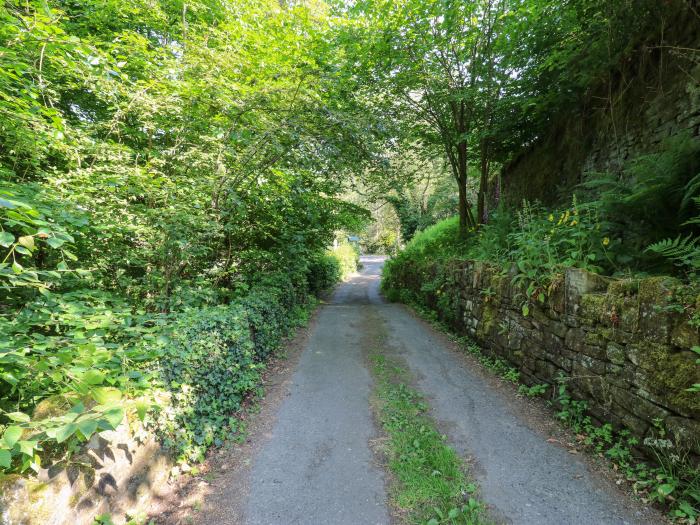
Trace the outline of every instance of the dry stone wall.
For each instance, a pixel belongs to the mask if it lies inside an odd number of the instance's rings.
[[[409,289],[458,333],[469,335],[482,345],[487,353],[504,359],[516,366],[527,384],[553,383],[562,375],[567,377],[573,397],[588,400],[591,412],[596,419],[627,428],[640,439],[650,435],[656,420],[661,420],[678,440],[700,454],[700,393],[687,391],[693,384],[700,383],[700,367],[691,348],[700,344],[699,330],[691,326],[687,316],[676,313],[668,307],[672,288],[679,283],[670,278],[659,277],[636,280],[613,280],[576,269],[569,269],[563,277],[553,284],[545,303],[530,304],[528,316],[523,315],[524,294],[512,284],[512,276],[481,262],[452,262],[432,265],[428,276],[405,269],[400,277],[401,284]]]
[[[168,482],[174,463],[153,436],[146,432],[138,421],[126,421],[113,431],[107,431],[96,434],[73,456],[67,461],[57,463],[41,469],[36,476],[7,475],[0,478],[0,525],[94,525],[94,517],[105,514],[109,515],[115,524],[125,523],[127,516],[134,518],[147,516],[152,503],[168,493]]]

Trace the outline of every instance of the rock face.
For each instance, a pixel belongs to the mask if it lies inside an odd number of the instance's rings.
[[[95,516],[111,513],[114,523],[124,523],[126,514],[132,517],[145,516],[151,501],[163,493],[173,464],[155,440],[136,426],[124,423],[115,430],[95,435],[69,463],[54,465],[41,471],[37,477],[30,478],[13,475],[0,478],[0,525],[93,525]]]
[[[573,397],[588,400],[591,413],[599,420],[626,427],[640,439],[650,435],[655,420],[660,419],[679,442],[685,443],[699,455],[700,394],[686,390],[700,380],[700,367],[691,348],[700,344],[699,330],[689,325],[687,316],[668,311],[671,288],[678,283],[672,279],[656,277],[640,280],[611,280],[577,269],[569,269],[562,280],[553,284],[549,296],[544,303],[530,302],[528,316],[523,315],[524,294],[511,285],[511,278],[496,269],[478,262],[453,262],[431,268],[431,272],[442,285],[436,289],[421,282],[424,278],[407,268],[401,275],[401,284],[410,290],[458,333],[471,336],[484,347],[485,352],[504,359],[518,368],[524,381],[530,384],[553,383],[560,374],[570,378],[569,384]]]

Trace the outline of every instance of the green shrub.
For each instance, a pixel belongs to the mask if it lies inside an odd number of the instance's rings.
[[[147,369],[160,354],[161,316],[132,309],[124,300],[104,291],[79,290],[65,293],[40,295],[13,316],[0,316],[0,435],[0,470],[25,470],[40,465],[48,452],[58,455],[68,454],[95,432],[113,428],[120,423],[124,415],[122,398],[139,396],[151,388],[155,381],[154,374]],[[44,400],[65,410],[45,410]]]
[[[674,267],[663,258],[654,255],[654,250],[644,250],[652,243],[698,233],[697,223],[693,221],[698,209],[695,199],[700,191],[700,144],[694,137],[681,133],[664,141],[658,150],[634,158],[626,162],[622,174],[606,173],[589,173],[578,189],[581,200],[597,210],[603,234],[620,245],[613,258],[615,265],[643,271],[674,272]]]
[[[160,362],[163,383],[172,393],[170,403],[161,409],[157,421],[157,431],[165,446],[174,451],[180,461],[201,461],[210,445],[220,445],[226,437],[236,430],[234,412],[238,410],[245,395],[257,386],[262,365],[256,362],[254,345],[247,310],[241,305],[235,304],[188,311],[180,315],[173,325],[165,354]]]
[[[150,314],[135,310],[126,300],[105,292],[88,290],[40,296],[13,317],[0,317],[0,409],[4,413],[0,426],[0,471],[25,470],[33,464],[62,455],[70,455],[95,432],[116,427],[123,419],[125,397],[150,397],[163,390],[170,393],[169,401],[160,400],[157,407],[140,402],[137,411],[142,419],[150,407],[157,410],[146,422],[181,461],[199,461],[210,446],[217,445],[238,428],[235,415],[246,395],[257,388],[264,361],[293,327],[304,320],[313,301],[308,294],[332,285],[340,276],[338,260],[324,253],[313,260],[326,260],[332,271],[327,276],[312,272],[303,262],[285,271],[255,276],[230,304],[189,308],[167,314]],[[60,409],[49,414],[36,415],[38,405],[47,398]],[[22,432],[24,439],[14,438]]]
[[[397,296],[390,292],[391,288],[400,288],[411,280],[416,284],[420,281],[420,291],[430,292],[439,290],[445,277],[431,267],[433,262],[454,259],[486,261],[499,266],[506,272],[514,264],[518,271],[513,281],[522,285],[524,307],[531,300],[543,300],[550,282],[567,267],[577,267],[599,272],[609,267],[610,250],[615,243],[603,236],[595,207],[578,203],[574,197],[571,206],[555,211],[525,202],[514,216],[506,210],[499,210],[493,215],[492,222],[464,239],[458,239],[458,218],[448,219],[417,234],[402,253],[385,264],[383,288],[389,298]]]
[[[330,253],[326,252],[317,255],[310,261],[309,265],[308,276],[310,287],[310,291],[315,294],[318,294],[329,289],[337,282],[341,279],[341,268],[337,258]]]
[[[335,258],[339,266],[340,274],[340,278],[343,280],[347,279],[349,275],[357,271],[359,263],[359,253],[357,248],[349,243],[346,242],[342,242],[335,248],[329,251],[330,255]]]
[[[305,274],[302,268],[293,268],[285,273],[269,274],[259,279],[245,295],[229,304],[197,309],[190,309],[176,315],[170,329],[165,352],[158,365],[163,384],[171,393],[170,403],[161,409],[156,419],[157,432],[165,446],[173,450],[180,462],[201,461],[210,445],[218,446],[238,428],[238,420],[235,416],[246,396],[257,389],[264,361],[279,345],[281,339],[307,318],[307,313],[313,303],[307,291],[322,291],[335,283],[339,276],[337,260],[323,252],[312,259]]]

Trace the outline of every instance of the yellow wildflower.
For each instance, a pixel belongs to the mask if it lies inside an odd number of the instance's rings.
[[[571,222],[571,226],[576,226],[577,222],[578,221],[574,220]]]
[[[548,218],[549,222],[553,222],[554,221],[554,217],[553,214],[550,214]]]
[[[607,237],[606,237],[602,240],[602,244],[605,246],[608,246],[610,242],[610,239]]]

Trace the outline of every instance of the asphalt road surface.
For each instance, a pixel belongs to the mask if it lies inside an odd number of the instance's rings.
[[[658,523],[649,512],[635,506],[611,481],[590,467],[589,462],[558,444],[549,442],[546,433],[501,390],[480,371],[474,369],[438,334],[403,306],[384,302],[378,292],[383,257],[364,257],[362,272],[338,287],[329,302],[321,307],[284,396],[272,417],[270,428],[250,459],[250,466],[239,486],[246,486],[240,514],[243,518],[226,519],[226,493],[238,490],[235,478],[227,481],[231,486],[218,487],[217,520],[208,520],[205,513],[197,523],[244,523],[250,525],[304,524],[369,525],[396,523],[388,503],[386,476],[370,447],[377,435],[369,403],[372,384],[366,356],[373,342],[366,333],[382,330],[384,343],[406,363],[431,407],[431,413],[453,447],[469,461],[472,476],[480,487],[479,493],[496,523],[547,525],[582,524],[629,524]]]

